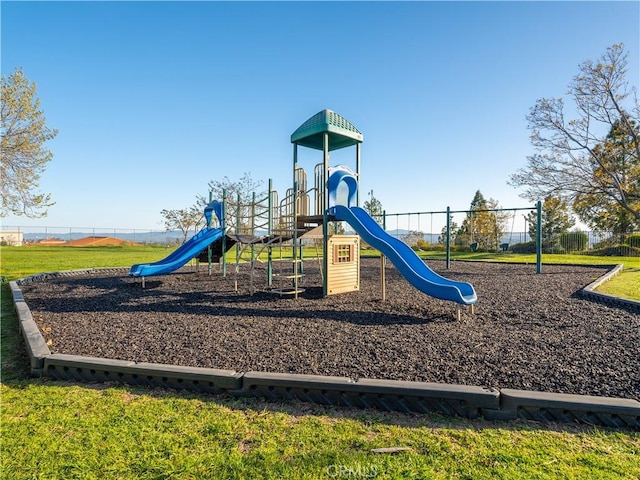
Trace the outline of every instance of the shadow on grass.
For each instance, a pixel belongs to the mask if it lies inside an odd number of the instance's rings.
[[[135,386],[116,382],[100,383],[87,383],[64,380],[55,380],[47,378],[31,378],[27,375],[17,375],[2,383],[5,387],[16,389],[23,389],[32,386],[64,388],[75,389],[80,388],[89,391],[115,390],[124,393],[126,398],[144,397],[159,401],[173,401],[177,399],[211,403],[230,410],[242,412],[252,416],[260,414],[281,414],[300,419],[311,417],[326,418],[336,421],[355,421],[365,427],[378,425],[414,429],[435,429],[476,432],[556,432],[575,434],[636,433],[633,429],[613,428],[574,423],[546,422],[516,419],[507,421],[487,420],[483,418],[469,419],[463,417],[447,416],[437,413],[409,413],[323,405],[294,400],[273,401],[262,398],[249,397],[226,394],[210,394],[156,387]]]

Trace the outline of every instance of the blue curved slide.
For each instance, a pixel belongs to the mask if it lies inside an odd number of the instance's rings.
[[[132,266],[128,275],[135,277],[143,277],[171,273],[184,265],[212,243],[224,235],[224,228],[205,228],[199,232],[164,259],[150,264],[137,264]]]
[[[337,205],[330,210],[337,220],[345,220],[368,243],[388,257],[409,283],[422,292],[433,297],[466,305],[474,305],[477,301],[477,295],[472,285],[466,282],[459,282],[444,278],[431,270],[417,254],[406,244],[400,240],[386,233],[374,219],[363,209],[355,206],[349,207]]]

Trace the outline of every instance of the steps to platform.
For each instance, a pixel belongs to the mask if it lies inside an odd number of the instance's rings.
[[[280,295],[280,296],[287,295],[296,295],[305,292],[304,288],[275,288],[268,291],[271,293],[276,293]]]

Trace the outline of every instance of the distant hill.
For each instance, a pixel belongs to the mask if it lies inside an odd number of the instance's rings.
[[[124,245],[129,246],[138,246],[141,244],[117,238],[105,236],[89,236],[69,241],[65,241],[61,239],[51,237],[36,241],[31,241],[29,245],[52,246],[120,246]]]
[[[177,231],[143,231],[132,233],[121,233],[116,231],[106,232],[76,231],[72,232],[68,231],[55,232],[53,228],[45,231],[37,232],[30,232],[24,231],[23,238],[25,243],[54,244],[58,244],[77,241],[87,238],[111,238],[132,244],[171,245],[181,244],[183,240],[183,236],[181,232]],[[188,237],[189,239],[193,234],[191,231]]]
[[[29,232],[22,229],[25,243],[36,243],[52,245],[77,241],[87,238],[110,238],[131,244],[162,245],[179,245],[183,243],[184,238],[181,231],[137,231],[130,233],[121,233],[116,230],[107,232],[101,231],[65,231],[61,228],[59,233],[51,228],[38,232]],[[516,243],[529,240],[528,235],[517,232],[505,234],[500,243]],[[405,229],[388,229],[386,233],[403,240],[412,232]],[[425,241],[433,244],[437,243],[441,234],[431,233],[425,233],[423,237]],[[350,235],[355,232],[346,224],[345,233]],[[265,235],[267,231],[258,231],[256,236]],[[196,232],[189,232],[187,239],[191,238]]]
[[[123,245],[132,246],[139,246],[140,244],[129,241],[111,237],[91,236],[67,242],[65,245],[72,246],[119,246]]]

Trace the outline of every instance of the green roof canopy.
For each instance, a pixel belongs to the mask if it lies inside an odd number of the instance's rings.
[[[324,133],[328,133],[329,145],[328,151],[336,150],[363,142],[363,136],[353,124],[340,115],[330,110],[326,109],[311,117],[300,126],[291,136],[291,142],[310,148],[319,150],[323,150],[323,139]]]

